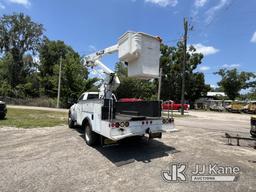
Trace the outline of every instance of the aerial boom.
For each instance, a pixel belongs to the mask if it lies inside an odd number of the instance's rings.
[[[106,75],[106,77],[100,89],[100,94],[102,98],[107,99],[112,99],[112,92],[118,87],[120,83],[119,79],[113,70],[112,70],[100,61],[102,57],[108,54],[112,54],[118,51],[118,56],[119,60],[128,64],[128,76],[137,78],[142,79],[150,79],[159,77],[159,68],[160,48],[161,38],[139,32],[127,32],[119,38],[118,43],[114,45],[97,52],[84,57],[83,60],[85,66],[89,67],[93,67],[97,66],[101,68]]]
[[[120,81],[118,77],[113,70],[112,70],[105,65],[100,60],[104,55],[108,54],[112,54],[118,51],[118,44],[111,46],[102,50],[84,57],[83,59],[84,61],[84,65],[88,67],[95,67],[97,66],[101,68],[106,75],[106,78],[105,78],[103,83],[100,88],[100,96],[101,98],[110,99],[112,98],[112,91],[116,90],[120,83]]]

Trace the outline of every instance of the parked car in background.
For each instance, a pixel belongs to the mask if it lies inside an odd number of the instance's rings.
[[[244,106],[243,111],[243,112],[248,113],[256,113],[256,101],[251,101],[247,103],[248,104]]]
[[[6,103],[2,101],[0,101],[0,119],[4,119],[6,115],[7,112]]]
[[[182,105],[174,102],[175,101],[169,100],[164,102],[163,101],[162,108],[164,110],[181,110]],[[189,110],[190,106],[189,104],[184,104],[184,110]]]
[[[234,101],[234,103],[233,101],[229,107],[228,105],[226,109],[230,112],[235,112],[240,113],[244,111],[244,107],[246,106],[246,102],[242,101]]]
[[[230,106],[231,108],[231,103],[234,101],[231,100],[224,100],[223,103],[223,107],[224,107],[227,112]]]
[[[225,111],[225,108],[223,106],[223,100],[210,100],[209,103],[209,109],[212,111],[216,111],[221,112]]]

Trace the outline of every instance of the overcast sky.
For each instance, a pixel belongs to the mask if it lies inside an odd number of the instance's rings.
[[[43,24],[45,29],[45,34],[52,40],[63,40],[81,54],[87,54],[99,49],[101,49],[117,43],[117,39],[125,32],[129,30],[136,31],[140,31],[159,36],[163,39],[165,44],[171,45],[175,45],[181,37],[183,33],[183,18],[188,17],[193,28],[189,33],[189,38],[188,43],[194,45],[197,49],[205,55],[203,62],[198,68],[198,70],[204,72],[206,77],[206,82],[215,86],[220,78],[212,73],[223,67],[256,72],[256,0],[248,0],[185,0],[0,0],[0,15],[16,12],[23,12],[29,15],[35,21]],[[105,63],[112,68],[117,60],[117,56],[111,56],[104,59]]]

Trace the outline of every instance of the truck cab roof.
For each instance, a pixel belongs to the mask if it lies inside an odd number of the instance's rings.
[[[82,93],[83,94],[79,97],[78,101],[84,100],[95,99],[99,99],[99,92],[86,92]]]
[[[100,95],[99,92],[85,92],[83,93],[82,93],[78,100],[79,101],[84,100],[99,99],[100,99]],[[112,93],[112,98],[116,101],[117,100],[115,95]]]

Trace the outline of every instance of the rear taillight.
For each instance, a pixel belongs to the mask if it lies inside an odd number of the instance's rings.
[[[163,119],[162,122],[164,124],[170,123],[174,122],[174,119],[172,118],[168,119]]]
[[[120,124],[119,122],[116,122],[115,125],[116,128],[119,128]]]
[[[110,127],[114,128],[118,128],[121,127],[119,128],[124,127],[129,127],[129,122],[112,122],[114,123],[110,123],[109,126]]]
[[[129,122],[125,122],[124,125],[125,123],[125,127],[129,127]]]
[[[173,120],[175,119],[171,118],[169,119],[169,123],[171,123],[175,121]]]

